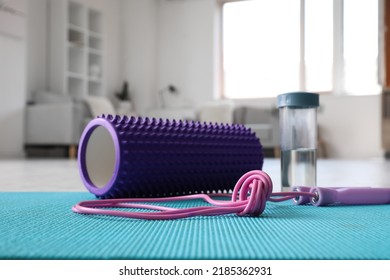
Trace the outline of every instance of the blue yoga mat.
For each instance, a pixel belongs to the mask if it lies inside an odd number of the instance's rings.
[[[317,207],[309,206],[294,206],[292,202],[276,203],[268,203],[265,211],[261,217],[239,217],[235,215],[212,217],[197,217],[179,220],[165,221],[149,221],[112,217],[74,214],[71,210],[72,205],[82,200],[95,199],[90,193],[4,193],[0,194],[0,259],[7,259],[390,259],[390,205]],[[175,207],[185,207],[205,205],[201,200],[200,201],[174,202],[164,204]]]

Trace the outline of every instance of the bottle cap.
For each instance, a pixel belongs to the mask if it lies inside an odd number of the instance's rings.
[[[278,102],[278,106],[279,108],[283,107],[298,108],[315,108],[319,106],[319,95],[314,93],[304,92],[291,92],[293,93],[288,93],[279,95],[277,98]]]

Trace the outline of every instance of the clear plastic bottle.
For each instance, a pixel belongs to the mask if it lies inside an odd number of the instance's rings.
[[[281,165],[281,182],[284,189],[296,186],[316,186],[317,140],[317,109],[319,105],[319,95],[314,93],[302,92],[285,93],[278,96],[278,102],[280,122]]]

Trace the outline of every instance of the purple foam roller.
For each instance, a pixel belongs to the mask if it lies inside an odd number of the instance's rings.
[[[239,178],[245,173],[251,170],[261,170],[263,163],[263,153],[260,141],[251,130],[242,125],[236,124],[210,124],[193,121],[182,121],[103,115],[91,121],[85,128],[80,140],[78,157],[79,169],[83,183],[90,192],[101,198],[109,198],[163,196],[168,196],[224,190],[231,190]]]

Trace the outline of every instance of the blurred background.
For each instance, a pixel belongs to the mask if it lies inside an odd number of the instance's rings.
[[[94,117],[103,113],[246,124],[260,137],[268,156],[278,157],[278,114],[276,106],[276,95],[287,92],[304,91],[320,93],[320,107],[318,113],[319,137],[319,156],[330,158],[367,158],[384,157],[390,149],[390,101],[387,89],[390,84],[390,42],[387,32],[390,21],[390,3],[386,0],[250,0],[242,1],[198,0],[0,0],[0,158],[75,158],[81,133],[86,123]]]

